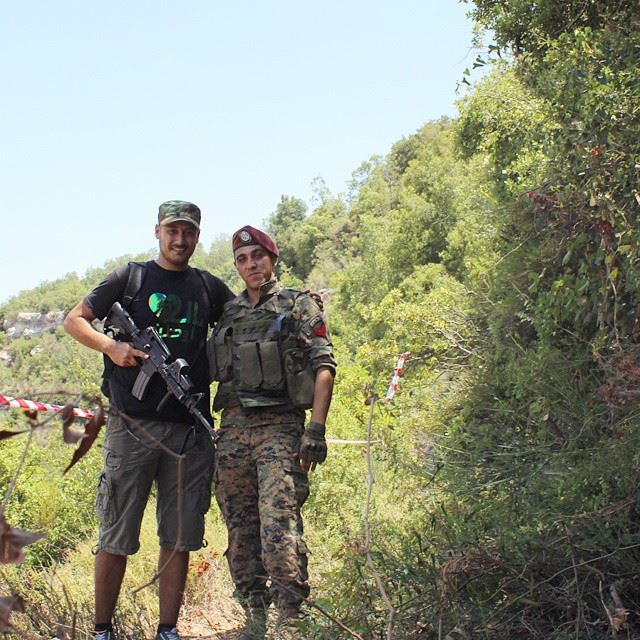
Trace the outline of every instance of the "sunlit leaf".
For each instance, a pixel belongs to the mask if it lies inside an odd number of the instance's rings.
[[[43,534],[35,533],[19,529],[15,529],[10,526],[5,519],[4,514],[0,512],[0,564],[21,563],[24,559],[24,552],[23,547],[30,545],[43,537]]]
[[[71,461],[64,471],[64,475],[89,451],[100,431],[101,427],[105,424],[106,418],[104,409],[101,405],[96,411],[91,419],[87,422],[83,436],[79,446],[73,454]]]
[[[73,429],[74,419],[74,407],[70,404],[66,404],[60,413],[63,421],[63,439],[66,444],[75,444],[84,438],[85,438],[85,434],[77,429]]]

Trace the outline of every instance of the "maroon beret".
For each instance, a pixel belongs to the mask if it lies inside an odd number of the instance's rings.
[[[279,250],[274,240],[266,233],[249,225],[245,225],[234,233],[232,237],[232,247],[233,251],[243,246],[256,245],[260,245],[270,253],[277,257],[279,256]]]

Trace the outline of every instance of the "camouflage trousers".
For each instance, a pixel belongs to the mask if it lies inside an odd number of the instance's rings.
[[[300,510],[309,494],[308,476],[300,468],[297,456],[300,437],[303,431],[303,424],[274,424],[265,426],[235,425],[224,429],[217,444],[215,473],[216,497],[225,520],[228,532],[227,558],[237,594],[247,607],[261,607],[273,600],[279,609],[296,610],[309,593],[306,545],[302,537],[303,525]]]

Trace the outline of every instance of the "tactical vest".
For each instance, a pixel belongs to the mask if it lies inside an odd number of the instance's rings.
[[[290,315],[300,291],[284,289],[276,294],[278,311],[262,308],[256,309],[237,305],[232,302],[227,304],[224,315],[207,344],[211,380],[229,384],[244,407],[291,405],[305,410],[312,407],[315,377],[311,364],[309,349],[300,347],[295,332],[295,321]]]

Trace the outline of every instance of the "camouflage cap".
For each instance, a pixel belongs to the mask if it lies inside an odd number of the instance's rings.
[[[162,225],[180,221],[188,222],[200,230],[201,211],[196,205],[190,202],[178,200],[172,200],[162,203],[159,208],[158,219],[158,224]]]

